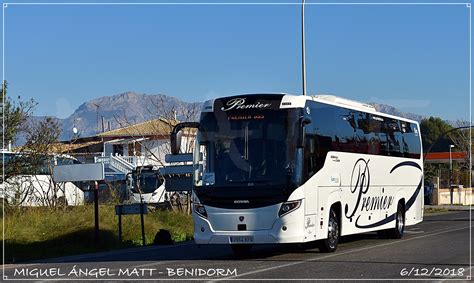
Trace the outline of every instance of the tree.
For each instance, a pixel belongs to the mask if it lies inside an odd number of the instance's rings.
[[[13,144],[16,142],[18,135],[25,131],[29,120],[30,119],[37,104],[33,99],[26,101],[21,101],[20,95],[14,100],[7,95],[8,85],[6,81],[3,81],[1,88],[2,101],[4,102],[3,109],[3,116],[4,122],[2,125],[2,132],[1,137],[4,142],[3,148],[10,143]]]
[[[19,96],[14,100],[7,95],[8,83],[4,81],[1,88],[2,98],[4,102],[3,113],[3,118],[5,122],[2,126],[2,138],[6,144],[15,144],[20,135],[24,141],[24,145],[15,148],[15,154],[5,161],[4,179],[0,180],[4,185],[5,192],[12,205],[20,205],[25,202],[28,198],[33,197],[42,204],[48,206],[57,206],[61,202],[57,196],[61,189],[64,193],[64,188],[54,182],[50,175],[54,164],[53,145],[58,141],[61,131],[58,121],[49,117],[41,119],[33,118],[33,112],[37,105],[34,100],[22,101]],[[38,174],[48,177],[39,180]]]
[[[155,99],[150,97],[149,106],[146,110],[153,119],[161,119],[163,123],[151,124],[151,132],[157,133],[155,138],[162,138],[161,134],[164,130],[169,134],[178,122],[196,121],[200,112],[200,104],[196,103],[189,104],[188,106],[180,105],[168,105],[162,97]],[[161,156],[157,155],[152,149],[153,143],[150,144],[146,142],[149,132],[145,133],[136,132],[135,130],[131,130],[129,134],[138,140],[135,142],[141,147],[151,161],[152,160],[162,166],[166,165],[163,159],[164,154],[171,153],[171,149],[169,141],[165,143],[159,148],[162,152]],[[185,128],[183,134],[185,143],[182,152],[187,153],[192,152],[194,144],[194,129]],[[126,129],[129,126],[133,126],[134,123],[130,121],[124,113],[122,117],[115,114],[114,118],[121,127]],[[181,121],[177,121],[179,117]],[[142,166],[146,164],[138,164]]]
[[[449,146],[452,142],[448,136],[442,137],[439,141],[438,139],[446,132],[452,129],[450,125],[440,118],[438,117],[430,117],[427,119],[423,119],[420,123],[420,128],[422,137],[423,151],[427,152],[430,147],[436,142],[432,149],[431,147],[431,152],[444,152],[448,150]],[[433,178],[439,175],[440,170],[447,166],[444,164],[433,164],[424,162],[424,173],[425,183],[430,183]]]
[[[33,180],[38,184],[34,189],[38,190],[39,201],[44,205],[51,207],[55,207],[64,204],[64,200],[58,198],[59,192],[65,193],[64,188],[59,184],[55,182],[51,176],[47,177],[47,182],[40,182],[36,174],[52,174],[53,170],[55,156],[54,155],[53,145],[57,143],[61,133],[61,129],[58,121],[50,117],[47,117],[40,120],[30,122],[27,130],[26,143],[22,148],[22,152],[27,156],[36,180]]]
[[[469,164],[470,158],[469,153],[472,145],[471,144],[470,132],[471,132],[469,128],[463,128],[465,129],[460,129],[455,131],[451,133],[449,133],[449,137],[455,146],[455,151],[463,152],[467,152],[464,162],[465,164]],[[457,120],[454,125],[456,128],[469,126],[469,122],[467,121]]]
[[[453,127],[440,118],[431,117],[428,119],[423,119],[420,124],[424,151],[426,152],[433,145],[430,152],[446,152],[450,150],[450,145],[454,145],[455,147],[454,151],[467,153],[464,162],[453,164],[452,177],[452,182],[457,183],[461,182],[467,184],[470,176],[469,163],[470,158],[469,153],[471,148],[470,137],[470,128],[458,129],[457,128],[469,126],[469,122],[463,121],[456,121]],[[452,172],[449,169],[449,164],[436,164],[424,163],[424,169],[425,183],[436,176],[441,177],[439,172],[444,171]]]
[[[28,127],[27,126],[28,122],[32,116],[34,110],[37,104],[34,100],[22,101],[19,95],[14,101],[7,93],[8,87],[7,81],[3,81],[1,88],[1,92],[3,104],[2,115],[3,113],[3,118],[1,138],[4,143],[2,145],[3,149],[7,148],[7,145],[15,143],[19,135],[24,134]],[[7,179],[12,176],[19,175],[23,170],[27,161],[23,158],[19,157],[9,160],[8,166],[5,166],[5,170],[1,177]],[[4,181],[1,179],[0,182]]]
[[[420,127],[422,138],[423,147],[424,151],[428,150],[433,143],[437,141],[440,136],[444,133],[452,129],[453,127],[439,117],[429,117],[431,118],[421,120]],[[442,137],[431,150],[433,152],[444,152],[449,150],[449,146],[452,142],[449,137]]]
[[[149,140],[149,131],[146,133],[139,133],[130,131],[130,135],[136,138],[136,143],[144,150],[146,157],[161,166],[165,165],[163,158],[167,153],[171,153],[171,148],[169,142],[162,143],[153,141],[154,139],[158,140],[163,138],[162,133],[165,132],[170,133],[174,127],[178,122],[192,121],[196,121],[200,112],[200,103],[193,103],[186,105],[172,104],[166,102],[161,96],[157,98],[150,98],[148,110],[146,109],[150,115],[156,119],[160,119],[163,123],[151,123],[151,131],[157,134]],[[183,154],[191,152],[194,146],[194,141],[195,129],[187,128],[183,130],[183,137],[184,145],[182,149]],[[126,128],[132,125],[124,113],[123,117],[115,116],[116,120],[120,126]],[[181,211],[180,195],[177,193],[173,193],[170,198]],[[191,210],[189,195],[186,199],[186,210],[189,214]],[[160,153],[151,150],[160,143]],[[137,164],[141,166],[146,164]],[[163,178],[164,176],[159,176]]]

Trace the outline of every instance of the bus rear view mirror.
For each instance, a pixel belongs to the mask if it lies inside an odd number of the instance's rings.
[[[301,117],[301,126],[304,127],[306,125],[311,123],[311,118],[309,117]]]
[[[174,154],[179,154],[182,141],[182,132],[181,130],[176,133],[171,135],[170,137],[171,149],[171,153]]]
[[[170,135],[171,153],[174,155],[179,154],[180,152],[181,147],[182,131],[183,128],[193,128],[198,129],[200,124],[197,122],[183,122],[176,125],[175,125]]]
[[[303,116],[301,117],[300,118],[300,125],[298,138],[297,145],[298,148],[303,148],[305,143],[305,126],[311,123],[311,119],[308,117]]]

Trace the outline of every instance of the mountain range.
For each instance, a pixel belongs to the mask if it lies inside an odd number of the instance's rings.
[[[80,137],[85,137],[92,136],[103,131],[111,130],[125,126],[161,117],[167,118],[171,118],[175,116],[180,120],[188,119],[193,120],[198,119],[198,110],[200,110],[201,103],[192,103],[184,101],[174,97],[161,94],[142,94],[134,92],[126,92],[116,95],[99,97],[84,103],[77,108],[70,116],[64,119],[59,119],[62,129],[61,140],[69,140],[73,135],[73,128],[76,128]],[[192,113],[192,117],[183,117]],[[177,113],[172,113],[174,109]]]
[[[178,98],[161,94],[144,94],[133,92],[125,92],[117,95],[99,97],[84,103],[77,108],[70,116],[64,119],[58,119],[62,128],[61,140],[70,140],[73,136],[73,128],[76,128],[80,137],[85,137],[92,136],[103,130],[110,130],[160,117],[170,118],[170,115],[175,115],[180,120],[197,120],[202,103],[197,102],[195,103],[186,102]],[[423,116],[410,113],[405,113],[390,105],[375,103],[368,103],[375,107],[377,111],[418,121],[424,118]],[[174,109],[177,111],[175,114],[170,111]]]

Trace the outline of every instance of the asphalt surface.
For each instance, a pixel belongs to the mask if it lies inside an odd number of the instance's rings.
[[[268,245],[256,246],[246,258],[236,258],[229,247],[224,245],[204,246],[199,247],[191,242],[170,246],[156,246],[48,260],[36,263],[5,265],[4,279],[28,279],[48,280],[53,278],[64,279],[149,279],[164,280],[188,279],[209,280],[249,279],[264,280],[313,279],[446,279],[469,280],[472,270],[470,266],[470,245],[472,237],[471,230],[470,211],[457,211],[426,215],[423,222],[415,226],[407,227],[405,237],[399,240],[377,238],[376,233],[369,233],[344,237],[335,253],[321,253],[315,247],[296,245]]]

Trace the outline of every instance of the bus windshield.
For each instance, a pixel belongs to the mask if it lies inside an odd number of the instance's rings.
[[[266,186],[274,184],[283,185],[288,184],[293,173],[299,111],[295,109],[277,110],[252,110],[233,112],[221,111],[202,113],[201,118],[201,126],[198,136],[197,147],[195,152],[199,152],[195,177],[195,186],[226,187],[250,187]]]
[[[140,193],[147,194],[152,193],[160,187],[162,183],[158,170],[152,170],[148,171],[142,171],[139,176],[137,172],[133,172],[133,179],[135,183],[139,182],[139,187],[137,186],[133,186],[132,188],[132,192],[135,193]]]

